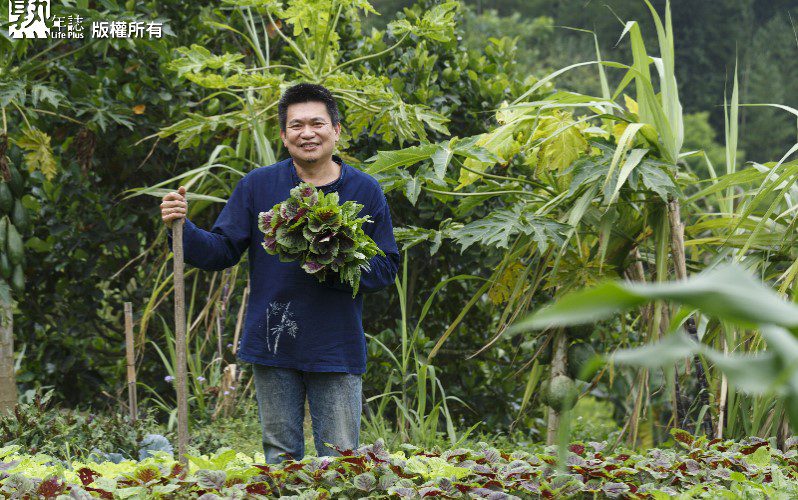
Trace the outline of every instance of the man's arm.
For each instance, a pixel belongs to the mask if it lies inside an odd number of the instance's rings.
[[[250,241],[250,226],[252,222],[251,207],[248,190],[243,179],[237,185],[210,231],[203,230],[186,218],[183,233],[184,258],[187,263],[201,269],[211,271],[224,269],[235,265],[240,259],[242,253],[248,248]],[[168,246],[172,248],[171,230],[168,235]],[[166,216],[164,220],[168,224]],[[180,217],[173,217],[172,220]]]

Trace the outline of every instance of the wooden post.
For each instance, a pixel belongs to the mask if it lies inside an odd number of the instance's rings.
[[[129,402],[129,409],[131,422],[135,422],[138,414],[137,407],[136,377],[135,362],[135,349],[133,327],[132,302],[124,302],[126,348],[127,370],[127,379]]]
[[[187,466],[186,454],[188,438],[187,374],[185,288],[184,272],[183,237],[183,219],[176,219],[172,225],[174,269],[174,289],[175,295],[174,306],[175,314],[176,372],[177,414],[178,440],[178,453],[180,462]]]

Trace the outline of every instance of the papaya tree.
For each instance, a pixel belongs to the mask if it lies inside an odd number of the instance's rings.
[[[55,174],[57,166],[48,135],[36,126],[36,116],[41,113],[52,113],[65,98],[61,93],[46,82],[36,70],[38,64],[30,62],[47,51],[47,48],[37,54],[29,55],[30,40],[1,39],[0,44],[1,51],[0,60],[0,410],[7,411],[17,403],[14,349],[13,316],[15,301],[21,299],[25,288],[25,248],[23,239],[31,229],[31,219],[28,206],[30,200],[26,199],[28,189],[21,170],[40,172],[50,180]],[[12,154],[17,158],[16,162],[11,159]],[[18,150],[12,152],[11,146]]]

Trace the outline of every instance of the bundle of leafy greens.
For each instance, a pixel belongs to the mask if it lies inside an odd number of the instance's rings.
[[[371,221],[369,216],[357,217],[363,206],[351,200],[339,205],[338,193],[334,192],[327,194],[317,190],[312,184],[302,183],[291,190],[289,199],[277,204],[270,211],[259,213],[258,226],[265,236],[262,245],[267,253],[278,256],[282,262],[299,261],[306,272],[315,275],[321,283],[326,280],[329,273],[337,273],[341,283],[347,283],[353,288],[353,297],[357,294],[362,271],[369,271],[369,260],[376,255],[384,255],[377,245],[363,230],[363,224]]]

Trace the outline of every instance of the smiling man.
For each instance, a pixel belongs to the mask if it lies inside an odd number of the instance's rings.
[[[291,189],[302,182],[310,182],[326,193],[337,191],[341,203],[352,200],[365,206],[361,213],[370,215],[373,222],[363,228],[386,255],[372,258],[369,271],[361,276],[360,290],[367,293],[377,291],[394,283],[400,257],[393,235],[389,206],[377,181],[333,155],[341,130],[338,106],[328,90],[320,85],[302,83],[286,89],[278,104],[280,136],[290,156],[287,160],[253,170],[239,182],[210,231],[205,231],[186,219],[183,240],[186,262],[204,270],[220,270],[236,264],[244,251],[248,249],[251,288],[244,331],[238,353],[239,359],[252,364],[266,461],[274,464],[285,458],[301,459],[304,455],[303,419],[306,398],[310,409],[315,446],[320,456],[337,454],[324,443],[330,443],[342,448],[358,447],[362,397],[362,376],[366,368],[366,345],[362,322],[363,293],[352,299],[352,289],[332,275],[324,284],[302,270],[299,262],[280,262],[277,256],[267,254],[260,244],[264,235],[258,230],[257,217],[288,197]],[[161,205],[162,219],[168,225],[187,214],[186,189],[182,187],[164,196]]]

